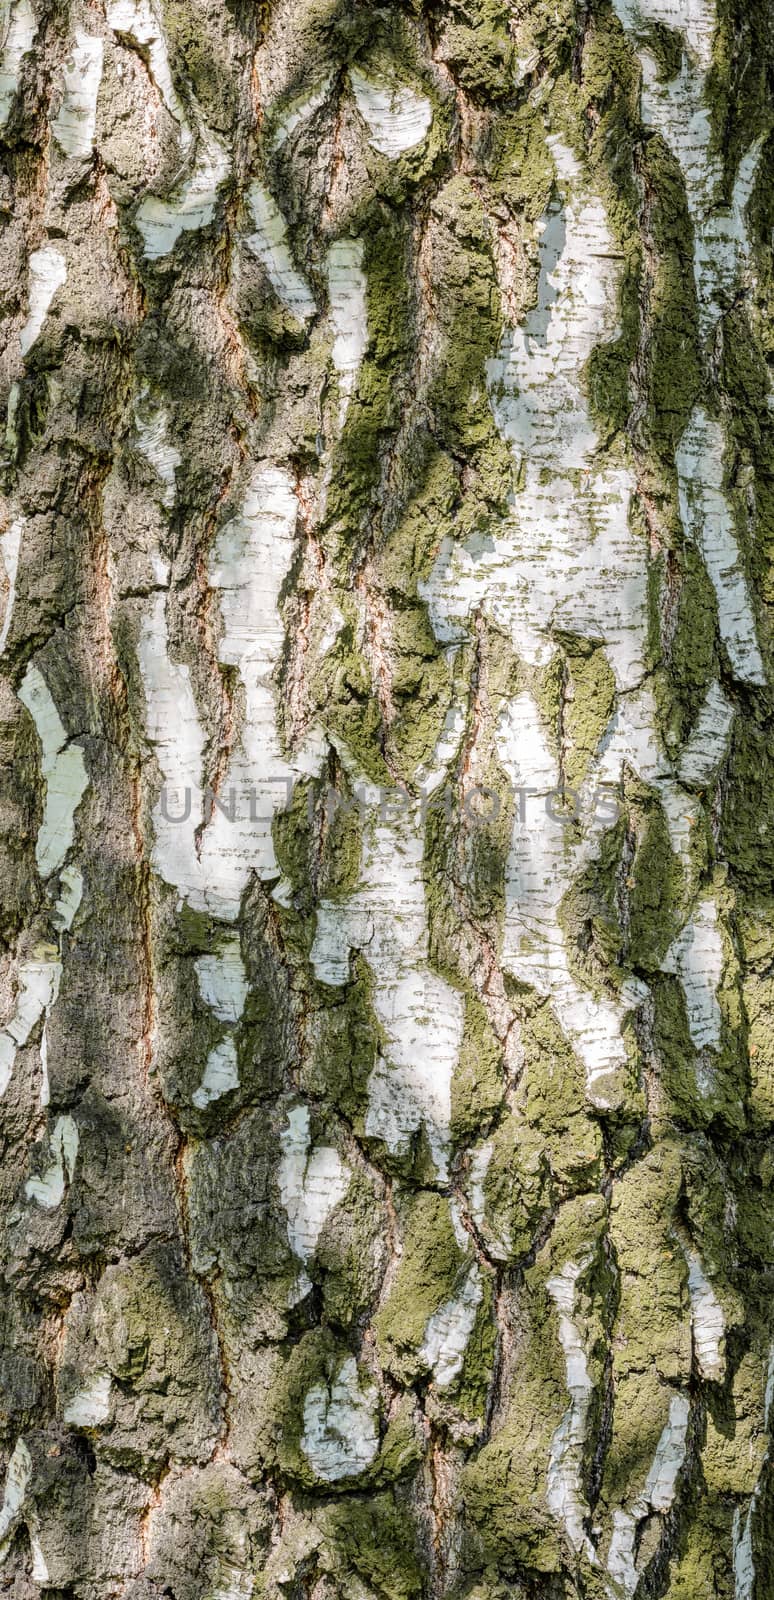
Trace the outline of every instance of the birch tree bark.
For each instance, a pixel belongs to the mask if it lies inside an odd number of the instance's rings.
[[[221,0],[6,0],[0,71],[4,443],[2,516],[1,1411],[0,1593],[51,1600],[634,1600],[764,1600],[774,1594],[769,1418],[773,1389],[774,763],[770,740],[774,519],[772,8],[760,0],[269,0],[261,7]]]

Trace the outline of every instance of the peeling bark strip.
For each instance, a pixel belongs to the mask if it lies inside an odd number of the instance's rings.
[[[0,1105],[2,1109],[0,1589],[19,1600],[350,1600],[762,1600],[772,1594],[774,966],[774,763],[771,702],[774,521],[774,24],[760,0],[411,0],[410,4],[113,0],[101,7],[8,0],[0,33],[3,469],[0,533],[1,800]]]

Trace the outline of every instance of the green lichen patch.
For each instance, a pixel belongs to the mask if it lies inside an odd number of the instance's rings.
[[[450,669],[446,657],[440,653],[424,604],[418,603],[393,610],[391,620],[391,681],[392,713],[386,738],[392,766],[399,777],[410,783],[418,768],[429,761],[442,729],[450,697]]]
[[[509,9],[499,0],[455,0],[446,8],[435,54],[447,67],[455,80],[473,99],[488,107],[511,96],[514,89],[515,54],[509,30]]]
[[[312,1276],[321,1288],[325,1318],[335,1325],[345,1329],[362,1317],[373,1301],[385,1265],[386,1249],[385,1243],[386,1217],[372,1180],[359,1170],[351,1176],[345,1198],[325,1223],[316,1248]]]
[[[459,980],[459,919],[457,904],[463,876],[459,861],[459,848],[454,824],[457,816],[457,786],[448,779],[433,795],[433,804],[428,806],[425,820],[424,875],[428,922],[430,962],[435,970],[455,982]]]
[[[426,72],[411,82],[410,57],[403,39],[396,40],[394,35],[389,47],[370,48],[358,58],[355,65],[377,83],[397,86],[399,90],[408,85],[430,102],[433,116],[425,136],[408,150],[389,156],[375,149],[370,139],[364,149],[365,166],[376,192],[395,206],[405,204],[412,192],[421,191],[448,166],[452,127],[453,104],[448,93],[439,94],[438,78],[430,78]]]
[[[413,1383],[424,1369],[418,1355],[430,1317],[459,1290],[470,1263],[456,1239],[447,1199],[439,1193],[420,1193],[413,1197],[406,1195],[401,1208],[402,1252],[397,1272],[386,1302],[374,1320],[384,1365],[400,1382]]]
[[[429,270],[431,274],[433,306],[440,341],[427,396],[441,443],[454,455],[466,459],[467,491],[457,519],[458,534],[464,538],[477,527],[485,528],[492,513],[503,514],[513,479],[510,453],[495,424],[486,389],[486,362],[497,353],[502,326],[500,299],[489,224],[479,196],[469,178],[458,174],[441,189],[431,207]]]
[[[542,1371],[535,1336],[524,1364],[519,1398],[514,1399],[506,1421],[465,1470],[463,1481],[463,1501],[466,1513],[480,1537],[484,1558],[509,1572],[519,1564],[542,1573],[559,1571],[562,1563],[560,1536],[545,1503],[545,1482],[552,1435],[562,1415],[561,1377],[558,1362]]]
[[[734,1600],[738,1593],[733,1567],[733,1507],[707,1496],[703,1486],[699,1483],[691,1497],[683,1531],[668,1565],[667,1586],[664,1591],[665,1600],[693,1600],[696,1595],[712,1594],[714,1600]]]
[[[723,1305],[726,1323],[729,1330],[744,1320],[744,1309],[733,1284],[739,1267],[735,1245],[728,1235],[729,1195],[734,1192],[735,1182],[727,1164],[706,1136],[698,1133],[686,1140],[683,1161],[684,1183],[684,1212],[690,1234],[700,1247],[703,1267]]]
[[[701,556],[692,544],[684,543],[679,550],[661,553],[652,564],[649,573],[650,593],[651,649],[655,663],[654,692],[660,730],[668,748],[673,753],[687,739],[699,713],[711,681],[716,676],[717,603],[714,591]]]
[[[305,1403],[310,1392],[321,1386],[329,1391],[350,1354],[348,1347],[328,1329],[318,1328],[306,1333],[293,1347],[286,1347],[280,1354],[273,1392],[265,1396],[262,1421],[264,1431],[258,1445],[263,1455],[263,1468],[279,1470],[285,1477],[311,1488],[319,1482],[303,1447],[305,1428]],[[373,1394],[373,1403],[376,1408],[377,1398],[370,1375],[358,1369],[358,1378],[364,1391]],[[329,1485],[332,1489],[352,1487],[357,1483],[358,1474]]]
[[[389,1493],[373,1494],[366,1498],[350,1497],[345,1504],[332,1506],[324,1512],[321,1521],[326,1541],[325,1565],[335,1582],[344,1582],[354,1573],[379,1600],[422,1600],[426,1593],[424,1564],[420,1532],[410,1503],[397,1488]]]
[[[615,990],[623,979],[625,966],[625,938],[620,921],[620,869],[625,829],[623,818],[603,835],[598,854],[580,874],[562,900],[559,918],[565,937],[569,965],[573,974],[582,985],[598,995]]]
[[[391,775],[384,757],[385,728],[369,665],[365,659],[354,622],[348,620],[309,685],[311,696],[327,729],[344,743],[359,767],[369,779],[379,784],[390,784]]]
[[[745,975],[743,979],[743,995],[747,1028],[750,1087],[749,1104],[756,1123],[766,1126],[774,1119],[774,937],[771,930],[774,925],[774,908],[762,901],[746,908],[739,925]]]
[[[344,991],[317,986],[318,1008],[309,1025],[309,1049],[302,1068],[302,1085],[309,1094],[323,1096],[361,1131],[368,1099],[368,1080],[373,1069],[380,1044],[380,1033],[372,1002],[373,980],[367,963],[361,955],[352,955],[351,980]]]
[[[768,1440],[763,1424],[767,1376],[767,1354],[757,1350],[747,1350],[739,1363],[728,1390],[708,1393],[708,1412],[701,1458],[704,1479],[711,1494],[750,1497],[753,1493],[763,1470]]]
[[[762,1303],[764,1318],[768,1317],[768,1293],[764,1280],[757,1280],[759,1264],[767,1259],[771,1231],[774,1226],[774,1197],[772,1163],[767,1132],[752,1140],[749,1135],[744,1160],[737,1163],[737,1173],[735,1187],[737,1228],[740,1247],[740,1259],[748,1273],[748,1281],[750,1288],[750,1321],[756,1305]]]
[[[568,676],[562,709],[562,721],[566,744],[564,755],[564,768],[568,784],[575,789],[583,782],[611,716],[615,693],[614,676],[604,649],[576,635],[560,635],[567,663]]]
[[[509,640],[496,629],[489,628],[481,651],[487,683],[487,711],[478,730],[471,781],[462,788],[456,772],[434,791],[425,818],[424,878],[427,901],[431,959],[436,970],[467,988],[459,947],[461,914],[486,926],[493,941],[499,940],[505,900],[506,871],[515,805],[513,793],[506,774],[497,757],[495,741],[498,709],[506,704],[520,678]],[[458,677],[463,680],[471,667],[471,655],[464,649],[458,661]]]
[[[523,1045],[526,1061],[524,1109],[535,1138],[544,1140],[546,1153],[555,1179],[570,1192],[595,1187],[601,1175],[602,1139],[600,1127],[588,1114],[585,1076],[581,1063],[563,1035],[549,1005],[531,999],[523,1008],[521,1020]]]
[[[460,1144],[483,1132],[499,1111],[504,1093],[502,1050],[493,1030],[484,1006],[476,994],[469,992],[466,996],[463,1034],[459,1057],[452,1081],[450,1129],[453,1143]]]
[[[770,734],[761,724],[751,719],[737,719],[734,727],[729,755],[719,847],[742,889],[757,896],[768,896],[774,877],[774,762]]]
[[[735,0],[717,0],[717,28],[713,42],[713,59],[707,86],[707,98],[712,120],[712,148],[723,158],[724,178],[724,198],[729,201],[737,168],[753,137],[768,126],[770,102],[765,65],[770,44],[770,23],[766,15]]]
[[[381,581],[391,595],[407,600],[415,599],[418,581],[428,578],[444,535],[453,533],[454,511],[460,495],[459,474],[450,455],[439,447],[428,432],[417,429],[406,442],[398,464],[400,497],[392,508],[384,507],[376,560]]]
[[[272,832],[279,869],[292,888],[293,922],[307,946],[313,934],[315,908],[320,898],[339,900],[353,891],[358,879],[361,850],[360,820],[357,800],[345,775],[337,763],[331,763],[324,779],[302,779],[294,784],[289,803],[274,814]]]
[[[631,251],[626,260],[619,293],[621,316],[621,332],[616,339],[597,346],[586,366],[585,377],[591,412],[600,433],[601,443],[608,445],[625,430],[631,414],[632,394],[630,373],[640,334],[639,285],[641,265],[639,252]]]
[[[774,421],[769,403],[771,379],[759,330],[754,333],[747,310],[735,306],[725,318],[722,351],[721,380],[727,401],[724,411],[724,422],[728,436],[736,448],[729,487],[740,546],[747,551],[748,564],[753,578],[753,592],[770,604],[774,595]],[[765,647],[767,635],[766,621],[759,621],[758,629],[761,642]]]
[[[368,342],[358,374],[356,391],[349,403],[342,433],[334,447],[327,503],[327,521],[336,532],[342,581],[346,584],[353,557],[358,556],[370,531],[370,517],[381,476],[383,453],[401,421],[401,392],[408,379],[408,365],[412,350],[412,241],[408,222],[386,206],[372,200],[352,222],[353,231],[364,239],[363,270],[366,282]]]
[[[629,784],[626,796],[629,828],[637,840],[627,880],[629,919],[628,955],[633,966],[646,972],[658,971],[678,930],[682,883],[681,867],[672,849],[666,817],[658,799],[638,785]]]
[[[566,685],[566,668],[561,652],[556,651],[553,655],[547,665],[535,672],[532,685],[534,697],[542,718],[543,726],[552,755],[558,761],[560,757],[561,747],[561,735],[563,704]]]
[[[217,1346],[202,1291],[186,1274],[178,1247],[158,1244],[129,1261],[106,1268],[91,1313],[91,1326],[98,1354],[97,1362],[117,1380],[111,1406],[111,1423],[103,1447],[109,1460],[145,1475],[169,1460],[205,1462],[220,1432],[221,1410]]]
[[[324,824],[320,848],[317,890],[320,898],[335,901],[344,900],[356,890],[359,879],[362,850],[362,828],[357,798],[343,773],[339,775],[337,788],[329,787],[325,795]]]
[[[642,177],[646,192],[646,220],[656,251],[647,315],[648,331],[643,368],[647,414],[647,437],[664,464],[671,468],[675,449],[702,388],[696,296],[693,269],[693,230],[687,210],[683,180],[678,164],[659,135],[648,140],[641,151]]]
[[[686,1124],[701,1125],[708,1120],[708,1108],[703,1105],[696,1074],[696,1053],[690,1036],[684,994],[679,981],[674,977],[663,975],[654,980],[652,987],[654,1006],[653,1039],[664,1096],[663,1114]],[[660,1116],[656,1125],[662,1126]]]
[[[513,1112],[504,1119],[491,1138],[491,1152],[482,1186],[484,1209],[483,1221],[477,1219],[482,1238],[497,1260],[519,1261],[529,1252],[541,1225],[551,1213],[557,1192],[552,1176],[549,1142],[543,1129],[531,1125],[521,1113]]]
[[[468,791],[463,800],[461,829],[458,839],[458,849],[466,899],[471,915],[492,926],[500,927],[505,914],[507,865],[512,833],[514,804],[503,768],[493,755],[489,760],[481,760],[478,767],[476,787]]]
[[[671,82],[679,74],[685,49],[684,36],[680,30],[669,26],[662,21],[648,20],[643,36],[646,42],[646,47],[652,54],[658,66],[660,81]]]
[[[598,1195],[569,1203],[560,1211],[552,1240],[526,1274],[521,1295],[513,1378],[504,1420],[495,1428],[489,1441],[463,1471],[463,1497],[465,1508],[479,1536],[485,1559],[510,1572],[521,1563],[540,1573],[554,1573],[562,1567],[562,1534],[548,1509],[546,1491],[551,1442],[568,1404],[565,1363],[559,1336],[556,1308],[545,1283],[572,1262],[581,1267],[575,1294],[577,1325],[582,1328],[592,1382],[598,1383],[603,1370],[605,1342],[603,1322],[599,1312],[600,1293],[604,1299],[606,1279],[601,1252],[607,1207]]]
[[[664,1383],[687,1382],[691,1371],[691,1333],[685,1260],[674,1232],[682,1186],[682,1159],[678,1144],[664,1141],[653,1148],[614,1185],[611,1203],[610,1235],[619,1274],[619,1303],[613,1351],[613,1365],[616,1382],[632,1373],[641,1374],[653,1370]]]
[[[489,175],[496,192],[515,214],[532,230],[546,211],[555,183],[555,166],[547,145],[543,120],[528,103],[504,109],[492,126],[487,153]],[[537,273],[529,273],[530,286],[533,298],[537,288]],[[525,310],[531,303],[525,294]]]

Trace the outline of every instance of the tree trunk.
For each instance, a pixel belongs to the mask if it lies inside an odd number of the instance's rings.
[[[769,1411],[774,1379],[771,1297],[774,1217],[774,808],[769,629],[774,531],[772,11],[758,0],[436,0],[373,7],[359,0],[112,0],[72,6],[10,0],[0,73],[6,430],[2,532],[2,1390],[1,1591],[21,1600],[366,1600],[774,1597]]]

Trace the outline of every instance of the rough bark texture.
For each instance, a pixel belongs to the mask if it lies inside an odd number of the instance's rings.
[[[774,524],[772,11],[763,0],[431,0],[377,6],[342,0],[9,1],[0,69],[5,435],[2,523],[2,1215],[0,1592],[52,1600],[381,1600],[774,1596],[768,1414],[774,1381],[771,1299],[774,1222],[774,757],[770,742]]]

